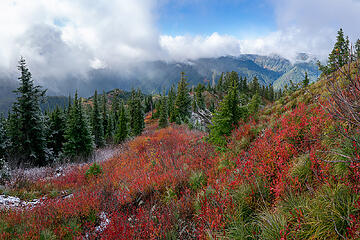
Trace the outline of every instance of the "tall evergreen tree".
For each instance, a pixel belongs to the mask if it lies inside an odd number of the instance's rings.
[[[167,97],[165,95],[165,91],[164,91],[162,96],[161,99],[160,118],[159,116],[159,128],[164,128],[168,126],[168,112],[167,101]]]
[[[140,90],[136,91],[133,88],[131,95],[131,97],[128,104],[129,105],[130,119],[130,123],[131,131],[134,136],[140,135],[143,130],[145,126],[144,119],[144,108],[143,108],[141,95],[142,95]]]
[[[256,114],[258,111],[261,103],[261,99],[259,94],[257,93],[255,93],[252,98],[249,104],[248,111],[249,109],[249,114]]]
[[[66,120],[65,116],[62,110],[61,111],[59,107],[55,107],[57,108],[54,111],[50,113],[49,122],[49,129],[50,135],[49,133],[48,147],[51,148],[55,156],[59,156],[59,155],[62,151],[63,145],[65,141],[65,138]]]
[[[102,103],[102,109],[101,114],[102,112],[102,118],[104,133],[103,132],[104,137],[107,136],[108,117],[107,104],[107,96],[105,92],[106,91],[103,91],[102,100],[101,105]]]
[[[310,81],[308,77],[308,73],[306,72],[305,71],[305,76],[303,81],[302,84],[303,82],[303,87],[307,87],[308,86]]]
[[[260,85],[257,77],[255,76],[252,81],[250,85],[250,89],[252,94],[259,93],[260,93]]]
[[[90,156],[94,148],[94,144],[89,125],[88,118],[85,114],[80,99],[78,99],[78,95],[76,91],[73,105],[71,106],[70,115],[67,124],[65,132],[65,136],[64,151],[65,155],[72,158],[79,157],[85,157]]]
[[[337,40],[332,51],[329,55],[328,62],[326,66],[321,65],[320,61],[319,63],[318,61],[319,68],[323,73],[328,74],[329,74],[337,70],[337,69],[342,67],[349,62],[350,52],[350,45],[348,37],[345,38],[343,30],[340,28],[339,32],[338,30]]]
[[[168,94],[168,111],[169,121],[172,122],[176,122],[176,113],[175,108],[176,92],[175,87],[176,86],[172,85]]]
[[[359,60],[360,58],[360,39],[358,39],[355,44],[355,58]]]
[[[120,106],[119,121],[116,129],[115,138],[114,136],[115,142],[117,144],[122,142],[127,138],[129,133],[128,124],[128,119],[125,108],[123,102],[121,102]]]
[[[40,108],[40,103],[43,99],[46,91],[41,90],[40,86],[35,86],[30,72],[26,65],[25,59],[21,57],[18,68],[21,74],[19,78],[21,84],[15,92],[18,96],[13,106],[12,121],[17,121],[19,122],[14,124],[19,127],[18,140],[21,146],[17,145],[20,163],[35,165],[46,165],[48,158],[48,150],[46,146],[46,141],[43,117]],[[11,136],[13,139],[18,137]]]
[[[187,120],[190,116],[191,112],[190,113],[191,103],[191,99],[189,94],[188,85],[184,72],[182,72],[180,81],[178,84],[177,94],[175,102],[175,110],[177,118],[177,122],[179,123],[187,121]]]
[[[204,89],[203,85],[201,85],[199,84],[196,89],[194,97],[195,96],[196,96],[196,100],[197,106],[199,109],[205,109],[205,101],[204,97],[202,93],[203,93]]]
[[[274,101],[275,99],[275,94],[274,89],[272,84],[270,84],[269,89],[269,99],[270,101]]]
[[[7,135],[6,126],[6,120],[3,115],[4,114],[0,114],[0,159],[5,159],[8,146],[9,146],[9,140]]]
[[[91,121],[92,133],[94,137],[94,142],[96,146],[96,147],[100,147],[104,146],[105,142],[104,141],[104,131],[102,119],[101,115],[98,100],[99,102],[98,97],[97,90],[95,90],[92,113],[91,117]]]
[[[239,95],[237,83],[236,81],[233,81],[229,89],[228,93],[220,104],[220,108],[215,111],[212,121],[213,121],[213,125],[210,128],[210,141],[218,145],[226,145],[226,136],[230,135],[231,131],[237,126],[240,119],[246,117],[247,113],[246,108],[240,107]]]

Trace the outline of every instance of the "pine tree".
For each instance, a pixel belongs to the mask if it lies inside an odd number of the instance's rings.
[[[121,102],[120,107],[119,121],[117,126],[115,135],[114,140],[115,138],[115,143],[119,144],[120,143],[124,141],[128,136],[129,132],[128,125],[128,120],[125,108],[123,102]]]
[[[275,99],[275,94],[274,89],[272,84],[270,84],[269,89],[269,99],[270,101],[274,101]]]
[[[164,92],[161,98],[161,103],[159,122],[159,128],[164,128],[168,126],[168,114],[167,99]]]
[[[104,131],[102,119],[99,107],[98,100],[98,95],[96,90],[95,90],[92,113],[91,117],[91,121],[92,133],[94,137],[94,142],[96,146],[96,147],[100,147],[104,146],[105,142],[104,141]]]
[[[131,95],[131,97],[128,104],[129,105],[130,119],[130,123],[131,131],[134,136],[140,135],[143,130],[145,126],[144,119],[144,109],[142,105],[141,93],[140,90],[136,91],[133,88]]]
[[[169,121],[172,122],[176,122],[176,115],[175,106],[176,94],[175,87],[173,84],[168,94],[168,111]]]
[[[193,96],[192,101],[191,107],[192,105],[192,111],[195,112],[198,110],[197,102],[196,98],[196,94],[194,92]]]
[[[237,83],[236,81],[233,81],[229,89],[228,93],[220,104],[220,109],[216,110],[212,120],[214,124],[210,128],[210,141],[218,145],[226,145],[226,136],[230,135],[231,131],[237,126],[240,119],[245,118],[247,114],[246,109],[239,106],[239,95]]]
[[[18,96],[13,106],[12,121],[18,121],[18,123],[12,123],[19,127],[19,135],[17,140],[21,143],[21,146],[14,144],[20,149],[12,149],[18,152],[20,163],[42,166],[46,164],[48,159],[48,150],[46,147],[46,140],[44,128],[43,116],[40,109],[40,103],[43,99],[46,91],[41,90],[40,86],[35,86],[30,72],[26,65],[24,58],[20,58],[18,69],[21,73],[21,77],[19,77],[20,85],[15,92]],[[12,136],[13,139],[18,137]]]
[[[80,157],[88,157],[92,152],[94,148],[94,144],[89,125],[88,118],[85,114],[80,99],[78,99],[78,95],[76,91],[74,101],[70,111],[70,115],[67,124],[65,132],[65,136],[64,151],[65,155],[71,158]]]
[[[9,140],[7,135],[6,126],[6,120],[3,115],[2,113],[0,116],[0,160],[3,159],[5,159],[8,146],[9,146]]]
[[[177,120],[178,123],[185,122],[190,117],[191,111],[190,113],[191,103],[191,99],[189,94],[188,85],[184,72],[182,72],[180,81],[178,84],[177,94],[175,102],[175,109]]]
[[[355,58],[359,60],[360,58],[360,39],[358,39],[355,44]]]
[[[249,108],[249,114],[251,114],[252,115],[257,113],[259,109],[261,103],[261,99],[259,94],[257,93],[255,93],[252,98],[249,104],[248,110]]]
[[[59,156],[59,155],[62,151],[63,145],[65,141],[65,136],[66,121],[65,116],[62,110],[61,111],[59,107],[55,107],[57,108],[51,113],[50,112],[49,123],[49,135],[48,146],[53,152],[55,156]]]
[[[216,86],[216,91],[220,96],[222,92],[223,94],[224,88],[224,73],[221,73],[221,74]]]
[[[255,76],[252,81],[250,87],[251,92],[252,94],[259,93],[260,93],[260,85],[258,81],[258,78]]]
[[[343,30],[340,28],[339,32],[338,30],[337,40],[331,53],[329,54],[328,63],[326,66],[321,65],[320,61],[318,64],[319,68],[323,73],[328,74],[329,74],[337,70],[337,69],[342,67],[349,62],[350,52],[350,45],[348,37],[345,38]]]
[[[106,91],[103,91],[102,100],[102,118],[104,133],[103,132],[104,137],[108,135],[107,132],[108,120],[107,103],[107,96],[105,92]]]
[[[199,109],[205,109],[205,101],[204,97],[202,93],[203,93],[204,89],[203,85],[199,84],[196,89],[194,97],[195,96],[196,96],[196,100],[197,106]]]
[[[306,71],[305,73],[305,77],[302,83],[303,85],[303,87],[307,87],[308,86],[310,81],[308,77],[308,73]]]

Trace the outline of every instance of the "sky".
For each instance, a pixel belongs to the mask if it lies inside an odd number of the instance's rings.
[[[120,69],[125,74],[135,64],[142,61],[185,61],[204,57],[237,56],[244,53],[265,55],[277,54],[292,60],[299,52],[310,53],[323,61],[333,47],[338,29],[342,27],[353,43],[360,35],[360,0],[105,0],[0,0],[0,76],[10,75],[16,71],[17,62],[21,55],[25,57],[32,72],[38,79],[47,79],[45,85],[60,84],[56,79],[64,79],[70,74],[75,78],[80,76],[85,78],[91,69]]]

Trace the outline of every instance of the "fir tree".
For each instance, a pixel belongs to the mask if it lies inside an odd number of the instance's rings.
[[[355,44],[355,58],[359,60],[360,58],[360,39],[358,39]]]
[[[20,58],[18,69],[21,73],[21,77],[19,77],[20,82],[20,86],[15,92],[18,96],[16,101],[13,106],[13,121],[18,121],[18,123],[13,123],[19,127],[19,135],[17,140],[21,143],[21,147],[17,145],[18,149],[14,149],[14,151],[18,151],[20,163],[24,163],[33,165],[42,166],[46,164],[48,159],[48,150],[46,146],[46,141],[43,117],[40,108],[40,103],[43,99],[45,95],[45,91],[41,90],[40,86],[35,86],[30,72],[26,65],[24,58]],[[11,136],[13,139],[18,137]]]
[[[251,114],[252,115],[257,113],[259,109],[261,103],[261,99],[259,94],[257,93],[255,93],[252,98],[249,104],[248,110],[249,108],[249,114]]]
[[[131,131],[134,136],[140,135],[143,130],[145,126],[144,119],[144,110],[142,104],[141,94],[140,90],[136,91],[133,89],[131,94],[131,98],[128,103],[129,107],[130,117],[130,123]]]
[[[96,146],[96,147],[100,147],[104,146],[104,131],[102,119],[99,107],[98,100],[98,96],[97,91],[95,91],[93,103],[93,107],[92,111],[91,120],[92,133],[94,137],[94,142]]]
[[[196,98],[196,94],[194,92],[192,100],[192,111],[195,112],[198,110]]]
[[[246,109],[239,106],[239,96],[237,82],[233,81],[229,89],[228,93],[220,104],[220,109],[216,110],[212,120],[214,124],[210,128],[210,141],[218,145],[226,145],[226,136],[230,135],[231,131],[237,126],[240,119],[246,117]]]
[[[164,128],[168,126],[168,113],[167,115],[168,110],[167,103],[167,99],[164,92],[161,98],[161,103],[159,122],[159,128]]]
[[[303,87],[307,87],[308,86],[310,81],[308,77],[308,73],[306,71],[305,73],[305,77],[302,83]]]
[[[121,102],[120,107],[119,121],[116,129],[115,138],[114,136],[115,142],[116,144],[123,142],[127,137],[129,133],[128,128],[128,120],[125,108],[123,102]]]
[[[196,98],[197,107],[200,109],[205,109],[205,101],[204,97],[202,93],[203,93],[204,89],[203,85],[199,84],[197,88],[196,87],[195,95],[194,95]]]
[[[260,93],[260,85],[258,81],[258,78],[255,76],[252,81],[250,87],[251,92],[252,94],[259,93]]]
[[[274,101],[275,99],[275,94],[274,89],[272,84],[270,84],[269,89],[269,99],[270,101]]]
[[[182,72],[180,81],[178,84],[177,94],[175,102],[175,109],[177,120],[178,123],[185,122],[190,117],[191,111],[190,113],[191,103],[191,99],[189,94],[188,85],[184,72]]]
[[[176,115],[175,106],[176,94],[175,87],[173,84],[168,94],[168,111],[169,121],[172,122],[176,122]]]
[[[3,159],[5,159],[8,146],[9,146],[9,140],[7,135],[6,126],[6,120],[3,115],[2,113],[0,116],[0,160]]]
[[[107,132],[108,120],[107,103],[107,96],[105,92],[106,91],[103,91],[102,100],[102,118],[104,133],[103,132],[104,137],[108,135]]]
[[[345,38],[344,33],[342,29],[340,29],[337,36],[337,40],[331,53],[329,54],[328,63],[326,66],[321,65],[320,61],[318,64],[319,68],[323,73],[328,74],[329,74],[337,70],[337,69],[342,67],[349,62],[350,52],[350,45],[348,37]]]
[[[67,124],[65,132],[65,136],[64,151],[65,155],[72,158],[79,157],[88,157],[93,152],[94,144],[89,125],[87,116],[84,113],[81,101],[78,98],[77,92],[76,91],[74,101],[70,111],[70,115]]]
[[[62,151],[63,145],[65,141],[65,139],[64,134],[65,136],[66,121],[65,116],[62,110],[61,111],[59,107],[55,107],[57,108],[51,113],[50,112],[49,123],[49,130],[50,134],[49,135],[48,146],[53,152],[55,156],[59,156],[59,155]]]

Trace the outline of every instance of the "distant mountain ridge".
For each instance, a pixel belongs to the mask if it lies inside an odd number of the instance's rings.
[[[215,58],[204,58],[182,62],[151,61],[147,62],[142,62],[128,69],[93,69],[88,75],[88,79],[71,79],[71,82],[82,82],[85,84],[80,84],[79,94],[83,96],[91,96],[96,88],[100,94],[102,90],[109,91],[116,88],[129,91],[133,88],[139,88],[145,93],[158,93],[168,89],[179,81],[181,72],[185,72],[190,86],[200,83],[206,84],[213,81],[217,82],[222,72],[229,72],[234,71],[238,72],[240,76],[245,77],[250,81],[256,76],[261,84],[268,85],[272,83],[275,89],[282,88],[291,81],[295,83],[301,82],[307,72],[311,82],[316,81],[321,72],[318,69],[315,58],[305,53],[300,53],[293,62],[278,55],[263,56],[252,54],[244,54],[237,56],[227,56]],[[0,78],[0,112],[6,112],[11,104],[15,97],[12,92],[16,87],[15,81],[2,81]],[[75,90],[64,89],[57,95],[64,95]],[[62,98],[61,105],[67,100]]]

